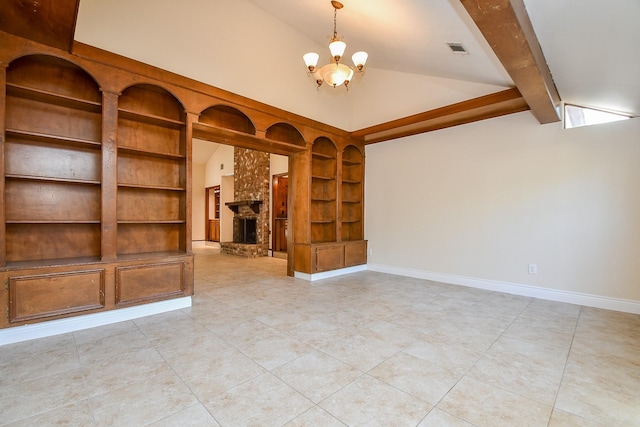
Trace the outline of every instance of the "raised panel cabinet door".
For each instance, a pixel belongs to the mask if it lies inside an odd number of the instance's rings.
[[[344,267],[344,245],[330,245],[332,246],[316,247],[315,250],[315,272],[319,272],[331,270],[339,269]]]

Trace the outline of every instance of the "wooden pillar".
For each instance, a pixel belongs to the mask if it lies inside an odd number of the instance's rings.
[[[186,112],[186,125],[184,135],[185,141],[186,169],[185,174],[186,178],[185,187],[186,191],[184,203],[185,203],[185,235],[183,240],[185,241],[185,253],[192,253],[192,225],[193,221],[192,216],[192,193],[193,189],[192,182],[193,173],[192,166],[192,147],[193,123],[198,122],[199,114],[190,112]]]
[[[5,188],[5,171],[4,167],[5,163],[4,157],[5,147],[5,127],[6,105],[6,74],[7,64],[0,63],[0,267],[6,266],[6,241]]]
[[[102,190],[101,233],[101,257],[103,261],[113,261],[117,259],[117,141],[118,111],[118,101],[119,93],[103,91],[102,112],[102,179],[101,186]]]

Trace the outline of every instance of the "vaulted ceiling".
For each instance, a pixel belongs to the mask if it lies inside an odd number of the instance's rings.
[[[352,83],[350,90],[322,88],[318,91],[306,76],[301,55],[311,49],[323,54],[333,27],[333,8],[328,0],[109,0],[6,0],[0,13],[0,29],[73,51],[74,43],[88,44],[130,57],[350,131],[371,143],[531,108],[533,114],[542,124],[558,121],[560,100],[640,115],[640,59],[636,48],[640,42],[640,1],[618,0],[604,4],[601,0],[346,0],[337,17],[338,34],[345,39],[348,55],[359,49],[369,51],[366,75]],[[461,43],[468,53],[453,53],[446,43]]]

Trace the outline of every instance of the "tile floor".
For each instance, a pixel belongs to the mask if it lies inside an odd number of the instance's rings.
[[[206,248],[196,254],[196,294],[191,308],[98,328],[0,347],[0,426],[246,426],[640,426],[640,316],[491,292],[372,272],[363,272],[311,283],[285,276],[285,260],[268,258],[250,260],[218,254]]]

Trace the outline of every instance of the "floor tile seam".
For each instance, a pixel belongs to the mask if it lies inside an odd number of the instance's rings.
[[[329,395],[316,404],[319,408],[326,412],[339,421],[347,426],[351,425],[345,420],[344,420],[336,414],[332,413],[329,409],[322,405],[322,403],[327,401],[333,396],[340,392],[366,375],[368,375],[364,372],[356,378],[351,381]],[[363,371],[357,370],[361,372]]]
[[[206,408],[203,403],[198,396],[192,389],[187,382],[175,369],[171,363],[166,359],[165,355],[156,348],[156,350],[159,354],[162,359],[163,359],[164,363],[186,389],[190,392],[192,396],[198,402],[188,407],[196,406],[199,403],[203,405]],[[105,392],[91,397],[91,399],[97,396],[112,392],[113,391],[127,387],[130,387],[136,384],[141,383],[148,379],[143,379],[140,381],[125,385],[125,386],[112,389]],[[163,419],[167,418],[176,414],[187,408],[182,408],[173,413],[168,415],[161,419],[152,421],[150,424],[157,422]],[[92,406],[91,405],[92,413],[94,419],[94,423],[96,422],[95,418],[95,414]]]
[[[253,377],[235,385],[223,391],[217,393],[207,398],[206,401],[210,401],[216,397],[221,395],[246,384],[262,376],[270,375],[287,386],[306,400],[311,403],[311,407],[308,410],[315,406],[319,406],[316,403],[301,392],[276,375],[269,371],[265,369],[265,371]],[[201,402],[202,404],[216,421],[222,426],[224,425],[220,422],[219,422],[214,413],[209,410],[204,402]],[[296,418],[302,414],[299,414],[294,417],[283,424],[286,424]]]
[[[288,423],[289,423],[314,409],[317,409],[322,411],[326,413],[331,417],[346,427],[350,427],[345,423],[334,415],[330,413],[326,410],[318,405],[318,404],[313,403],[315,404],[310,408],[299,414],[290,420],[289,420],[280,426],[282,427],[286,427]]]
[[[424,421],[424,419],[426,419],[430,413],[436,409],[445,413],[452,417],[468,424],[472,427],[482,427],[480,426],[472,423],[472,422],[450,412],[438,407],[438,405],[435,405],[424,418],[420,422]]]
[[[549,422],[555,407],[555,398],[553,404],[542,402],[536,399],[522,394],[498,385],[487,383],[486,381],[480,380],[469,375],[469,371],[463,376],[477,382],[481,383],[486,386],[494,388],[507,393],[536,403],[544,407],[549,410],[547,423]],[[465,419],[465,421],[470,423],[472,422]],[[557,400],[557,391],[555,397]]]
[[[190,409],[196,406],[201,405],[208,412],[209,412],[207,408],[198,400],[197,402],[190,406],[181,409],[173,413],[167,415],[160,419],[156,420],[154,420],[143,425],[146,427],[162,421],[166,420],[175,415],[185,410]],[[212,417],[213,417],[213,415],[209,413]],[[197,395],[196,398],[197,400]]]
[[[95,424],[95,416],[93,412],[93,409],[90,403],[90,396],[76,401],[69,401],[65,403],[60,406],[53,407],[37,413],[31,412],[25,417],[17,419],[13,419],[6,423],[0,420],[0,426],[7,426],[19,422],[27,420],[31,418],[44,415],[49,413],[55,411],[62,409],[68,406],[79,402],[86,401],[89,403],[91,411],[92,416]]]
[[[368,377],[381,382],[389,386],[406,395],[422,402],[428,405],[431,405],[431,407],[425,416],[437,405],[420,397],[412,394],[388,382],[381,378],[375,376],[370,372],[390,359],[387,359],[365,373]],[[399,351],[396,355],[400,353]]]
[[[439,407],[439,406],[443,401],[460,382],[461,381],[465,378],[467,373],[465,372],[464,374],[460,376],[456,382],[449,388],[435,404],[433,407],[430,412],[434,409],[437,408],[445,412],[473,425],[474,425],[471,421],[459,416],[452,414],[445,410]]]
[[[555,392],[555,397],[553,402],[551,414],[553,414],[553,410],[557,408],[558,398],[560,395],[560,391],[565,380],[565,376],[569,360],[573,346],[575,338],[575,333],[577,326],[578,321],[576,321],[576,325],[573,332],[571,342],[568,349],[560,381]],[[580,306],[580,309],[578,317],[579,318],[583,310],[583,306]],[[585,418],[580,415],[574,414],[579,416]],[[591,418],[587,420],[592,421]],[[571,413],[573,412],[565,411]],[[551,416],[549,421],[550,423]]]
[[[474,375],[473,372],[468,372],[464,375],[475,381],[480,382],[486,385],[494,387],[501,390],[521,397],[538,403],[542,405],[550,407],[553,409],[558,392],[560,381],[558,383],[558,387],[554,393],[554,399],[553,403],[545,402],[533,397],[524,394],[509,387],[490,383]]]
[[[524,339],[519,337],[513,337],[515,336],[501,334],[501,336],[497,339],[499,340],[503,338],[510,340],[516,341],[522,343],[532,345],[537,344],[533,341],[528,339]],[[569,347],[565,349],[561,349],[559,345],[553,350],[557,350],[557,352],[562,354],[562,356],[559,355],[554,357],[565,359],[565,364],[567,358],[569,355],[571,346],[573,342],[573,336]],[[484,352],[487,353],[492,349],[494,345],[498,341],[496,341]],[[549,350],[549,347],[553,347],[546,344],[545,343],[542,349]],[[523,356],[529,356],[524,353],[517,353]],[[550,353],[547,351],[545,351],[545,353]]]
[[[207,410],[216,420],[220,424],[214,414],[209,411],[207,407],[206,402],[211,400],[218,396],[227,392],[235,388],[245,384],[269,372],[263,369],[263,372],[258,373],[251,377],[246,379],[241,382],[234,385],[230,387],[207,396],[200,399],[196,393],[192,389],[187,382],[183,377],[176,373],[183,384],[188,388],[191,393],[199,403],[203,405]]]

